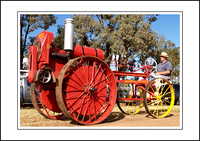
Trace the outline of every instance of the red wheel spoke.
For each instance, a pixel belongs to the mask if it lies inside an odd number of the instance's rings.
[[[75,71],[72,72],[76,75],[75,76],[80,80],[80,82],[84,85],[83,81],[79,78]]]
[[[81,106],[80,109],[80,113],[79,113],[77,118],[79,118],[80,114],[82,111],[82,110],[85,100],[86,94],[85,96],[82,101],[83,101]],[[78,106],[74,107],[76,108]],[[73,113],[72,111],[71,113]],[[74,109],[74,110],[75,110],[75,109]]]
[[[72,98],[78,98],[73,96],[79,96],[81,94],[79,93],[77,94],[73,94],[69,95],[66,97],[65,98],[65,99]],[[67,93],[69,93],[68,91]]]
[[[103,106],[103,105],[99,100],[97,97],[94,97],[97,101],[102,108]]]
[[[93,69],[91,82],[92,82],[92,81],[94,78],[95,69],[96,65],[96,62],[94,60],[93,65]],[[90,83],[90,84],[91,84],[91,83]]]
[[[76,90],[72,91],[62,90],[65,91],[68,93],[75,92],[83,92],[85,90]]]
[[[36,91],[35,89],[35,93],[39,101],[42,103],[42,101]]]
[[[98,77],[98,80],[95,81],[98,82],[100,78],[102,79],[103,74],[106,69],[104,69],[103,72],[100,73],[102,74],[101,77]],[[89,83],[92,84],[92,83],[93,82]],[[111,74],[110,73],[110,75],[111,75]]]
[[[88,74],[87,72],[88,76],[88,84],[89,82],[89,72],[90,74],[89,67],[90,66],[89,63],[90,64],[88,59],[88,65],[87,64],[88,68]]]
[[[87,108],[89,113],[89,119],[91,118],[91,111],[90,111],[90,108],[89,109]],[[92,104],[92,99],[90,99],[90,106]],[[94,104],[95,111],[96,111],[96,108]],[[97,119],[95,118],[95,120]],[[91,120],[90,123],[91,123]],[[96,113],[96,112],[95,112]]]
[[[95,96],[97,97],[103,101],[103,102],[107,102],[108,101],[101,99],[103,98],[100,98],[104,96]],[[105,95],[104,97],[106,97]]]
[[[45,107],[44,103],[40,97],[37,93],[35,89],[35,93],[38,99],[44,108],[44,105]]]
[[[51,117],[45,106],[42,108],[44,108],[48,116]]]
[[[100,93],[103,89],[107,88],[107,85],[105,85],[102,89],[97,92]]]
[[[90,118],[89,121],[90,122],[95,118],[96,118],[97,115],[102,113],[100,112],[102,111],[107,108],[108,108],[110,104],[108,104],[106,105],[99,110],[98,109],[97,113]]]
[[[107,97],[107,95],[98,95],[98,97]]]
[[[89,101],[87,101],[87,106],[85,107],[87,107],[85,111],[83,116],[82,121],[82,123],[84,119],[87,111],[88,109],[88,107],[89,103],[88,105]],[[89,97],[88,94],[87,97]],[[81,112],[80,111],[80,113],[81,113]],[[90,114],[89,115],[90,117]]]
[[[93,85],[95,86],[107,80],[108,79],[103,79],[105,80],[102,80],[95,84]],[[112,83],[112,81],[110,81],[106,84],[108,84]]]
[[[64,82],[66,84],[68,85],[66,86],[69,86],[77,90],[81,90],[73,86],[68,83]]]
[[[68,77],[72,80],[77,84],[82,87],[84,87],[78,83],[78,82],[73,79],[71,78],[73,77]]]
[[[97,70],[97,71],[93,79],[91,80],[90,85],[92,84],[95,78],[99,72],[100,69],[102,64],[100,64],[98,69]]]
[[[103,77],[103,73],[101,73],[101,75],[99,75],[99,78],[97,78],[96,82],[98,82],[101,81]],[[94,86],[95,87],[96,85]],[[101,78],[99,79],[99,78]]]
[[[93,101],[94,107],[95,114],[96,112],[96,107],[94,99],[94,95],[93,97]],[[96,121],[96,117],[95,115],[95,119]],[[91,123],[91,120],[90,121]]]
[[[68,100],[77,99],[77,97],[73,97],[67,98],[66,96],[65,100]],[[82,99],[84,98],[80,98],[78,99]]]
[[[87,81],[87,84],[89,84],[89,83],[86,73],[85,69],[82,63],[82,69],[84,74]]]
[[[84,92],[73,102],[74,103],[69,106],[72,107],[77,101],[84,93]]]
[[[35,93],[38,99],[42,105],[42,106],[44,109],[43,110],[39,109],[43,112],[46,111],[46,114],[49,116],[47,117],[51,117],[48,111],[47,110],[45,105],[44,104],[44,103],[40,97],[37,93],[35,89]]]

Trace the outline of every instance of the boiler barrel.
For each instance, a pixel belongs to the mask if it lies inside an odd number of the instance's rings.
[[[104,59],[104,54],[102,50],[100,49],[91,48],[86,46],[80,46],[76,45],[75,47],[74,45],[74,49],[72,53],[73,58],[79,57],[84,55],[95,56],[101,59]]]

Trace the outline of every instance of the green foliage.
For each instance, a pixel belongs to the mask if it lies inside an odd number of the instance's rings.
[[[53,15],[48,15],[40,14],[36,15],[32,14],[21,14],[20,17],[20,69],[23,69],[23,64],[22,64],[24,56],[27,53],[28,47],[30,44],[29,42],[27,45],[27,42],[28,34],[39,28],[46,30],[51,26],[56,24],[57,17],[56,17]],[[29,41],[32,42],[33,42],[33,40]],[[34,39],[33,37],[32,39]]]
[[[55,37],[54,38],[52,42],[52,43],[56,45],[56,47],[61,48],[59,49],[63,49],[64,45],[64,25],[58,25],[57,28],[57,36]]]
[[[151,26],[152,22],[156,21],[156,17],[153,15],[140,15],[132,14],[130,15],[76,15],[73,17],[75,21],[75,43],[82,45],[86,45],[95,48],[99,48],[103,50],[105,55],[106,61],[111,61],[112,55],[119,55],[119,59],[125,62],[132,58],[132,62],[136,62],[135,58],[137,57],[140,58],[139,62],[143,62],[148,56],[153,55],[154,51],[157,47],[157,41],[159,37],[156,32],[152,31]],[[124,68],[120,68],[121,71]]]

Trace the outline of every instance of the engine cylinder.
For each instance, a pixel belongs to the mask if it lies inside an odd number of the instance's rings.
[[[65,26],[64,41],[64,50],[73,50],[73,39],[74,25],[74,20],[72,19],[65,19]]]

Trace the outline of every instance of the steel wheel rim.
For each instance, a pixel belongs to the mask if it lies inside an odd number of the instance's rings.
[[[63,119],[67,118],[61,113],[63,112],[55,112],[51,110],[46,106],[41,97],[40,94],[39,90],[36,90],[36,83],[32,83],[31,86],[31,90],[30,94],[32,103],[34,107],[39,113],[45,117],[52,119]],[[42,104],[40,106],[38,103],[38,102]]]
[[[148,57],[145,61],[145,67],[147,65],[151,65],[153,69],[154,67],[155,71],[154,69],[151,73],[155,72],[156,70],[157,72],[157,64],[156,60],[150,57]]]
[[[80,124],[96,124],[101,122],[107,118],[111,112],[114,106],[116,99],[116,86],[114,76],[112,72],[108,66],[103,61],[96,57],[85,56],[83,57],[75,58],[66,64],[63,68],[58,78],[59,82],[56,87],[56,97],[60,108],[66,116],[70,117],[74,121]]]
[[[122,113],[129,115],[133,115],[138,113],[141,109],[143,107],[143,93],[142,89],[138,86],[136,88],[136,94],[137,92],[140,93],[135,96],[131,95],[133,88],[129,88],[129,84],[128,86],[127,83],[123,83],[119,85],[118,88],[117,98],[119,99],[120,98],[123,96],[125,98],[142,98],[141,100],[117,100],[117,105],[119,109],[120,109]],[[124,88],[126,89],[124,90],[123,89],[122,91],[122,87],[126,87]],[[125,90],[127,90],[129,90],[127,94],[126,91]]]
[[[146,110],[152,117],[157,118],[162,118],[167,116],[171,111],[173,107],[175,98],[174,90],[172,85],[167,79],[161,78],[154,78],[154,79],[150,81],[145,89],[144,102],[145,108]]]

